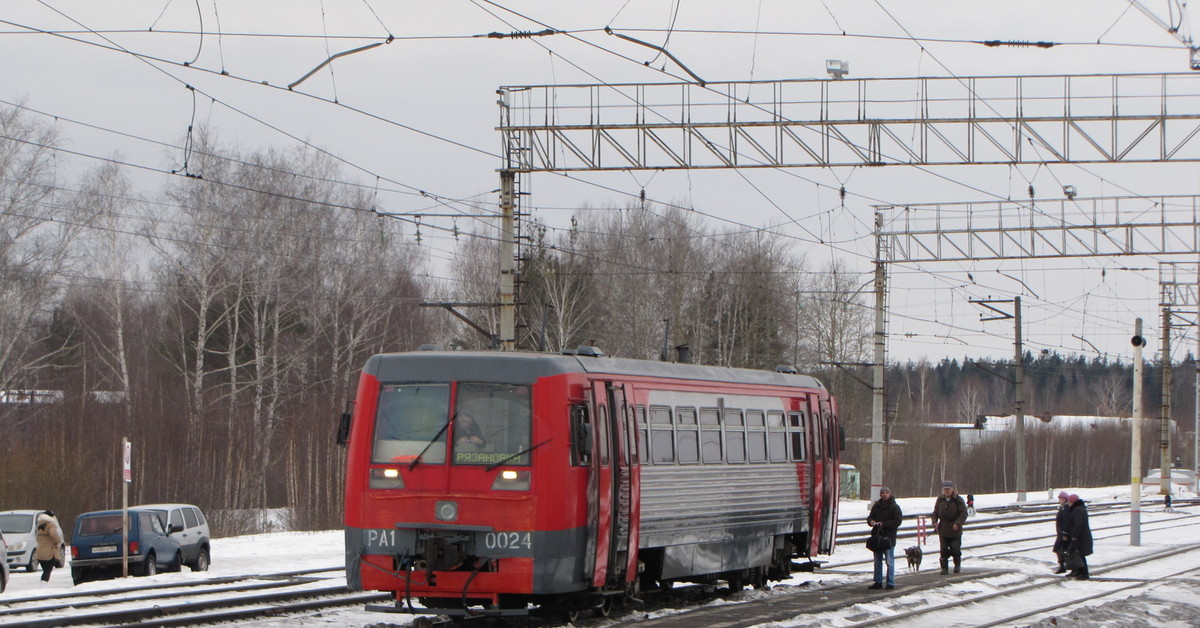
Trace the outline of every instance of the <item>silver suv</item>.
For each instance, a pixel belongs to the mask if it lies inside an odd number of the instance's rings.
[[[133,507],[138,510],[155,512],[159,517],[164,527],[172,537],[180,543],[184,563],[194,571],[207,571],[210,565],[211,559],[209,524],[199,507],[187,504],[150,504]]]

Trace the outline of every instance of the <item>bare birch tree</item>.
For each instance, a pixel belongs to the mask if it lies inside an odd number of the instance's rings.
[[[54,355],[37,350],[50,315],[62,295],[61,274],[73,261],[72,244],[90,221],[89,215],[68,205],[68,200],[57,194],[52,156],[57,140],[52,128],[32,122],[26,114],[15,108],[2,108],[0,112],[0,389],[35,388],[38,369],[54,359]]]

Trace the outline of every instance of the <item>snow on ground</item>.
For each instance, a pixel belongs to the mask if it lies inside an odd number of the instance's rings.
[[[13,572],[8,590],[0,596],[0,603],[56,592],[97,591],[153,581],[172,582],[227,576],[340,566],[344,559],[341,530],[318,532],[288,532],[213,539],[212,546],[212,569],[205,573],[184,572],[158,575],[150,579],[98,581],[72,586],[69,569],[56,570],[47,586],[41,587],[38,573]],[[1165,578],[1155,587],[1088,601],[1085,606],[1066,610],[1051,618],[1035,619],[1024,625],[1069,627],[1200,626],[1200,577]],[[999,588],[1022,581],[1027,574],[1045,575],[1055,568],[1054,555],[1046,549],[1005,557],[972,559],[971,545],[986,541],[1024,538],[1031,535],[1029,526],[1017,531],[967,532],[964,538],[964,566],[1011,570],[1016,573],[983,583],[976,581],[956,584],[935,594],[916,590],[905,592],[903,556],[897,556],[897,584],[900,599],[889,598],[855,606],[839,612],[800,616],[788,621],[762,625],[777,628],[808,626],[837,626],[849,623],[848,617],[869,610],[884,613],[918,599],[924,604],[946,603],[984,588]],[[1129,546],[1128,530],[1099,532],[1096,544],[1096,553],[1088,560],[1093,570],[1107,563],[1159,552],[1174,546],[1200,542],[1200,516],[1192,524],[1157,533],[1143,528],[1141,546]],[[411,616],[369,613],[357,607],[282,619],[275,618],[247,624],[258,627],[407,625]],[[803,585],[806,590],[856,583],[865,586],[870,583],[869,564],[838,568],[839,573],[802,573],[766,592],[747,590],[727,603],[789,593],[792,587]],[[1188,515],[1200,514],[1200,506],[1185,506],[1167,514],[1155,486],[1144,486],[1142,524],[1179,519],[1182,524]],[[864,531],[869,503],[861,500],[842,501],[840,530],[845,533]],[[1090,502],[1129,498],[1129,487],[1067,488]],[[1139,576],[1152,577],[1197,566],[1193,555],[1173,561],[1156,561]],[[830,559],[830,566],[869,559],[870,554],[861,543],[846,543]],[[902,498],[897,499],[908,516],[932,511],[934,497]],[[977,508],[1015,504],[1015,493],[975,496]],[[1093,514],[1093,526],[1129,524],[1129,514]],[[925,546],[926,570],[937,567],[937,539],[931,537]],[[1050,493],[1029,493],[1028,503],[1055,503]],[[964,625],[986,624],[997,617],[971,615]],[[1176,490],[1176,498],[1194,497],[1193,492]],[[1064,589],[1050,589],[1045,596],[1063,596]],[[1046,538],[1053,537],[1053,524],[1045,525]],[[928,618],[909,625],[926,627]],[[914,524],[908,521],[902,531],[911,530]],[[991,515],[979,514],[975,520],[984,520]],[[1078,583],[1064,582],[1062,587],[1072,587]],[[861,569],[861,575],[843,573]],[[338,573],[333,581],[345,582]],[[913,544],[902,539],[901,547]]]

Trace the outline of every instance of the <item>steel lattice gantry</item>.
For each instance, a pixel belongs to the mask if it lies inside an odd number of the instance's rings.
[[[881,214],[878,236],[886,241],[884,262],[917,262],[1143,255],[1191,254],[1200,252],[1200,196],[1158,196],[1154,197],[1115,197],[955,203],[877,207]]]
[[[499,89],[505,113],[499,126],[511,168],[518,172],[911,165],[1200,161],[1200,75],[1193,73],[1172,74],[1080,75],[770,81],[766,82],[512,86]]]
[[[1160,196],[1156,197],[1111,197],[953,203],[876,207],[877,362],[882,362],[879,338],[887,334],[879,313],[886,308],[881,286],[886,279],[885,265],[892,262],[923,262],[1142,255],[1200,254],[1200,196]],[[1188,285],[1179,280],[1179,263],[1160,264],[1160,280],[1164,310],[1164,338],[1169,338],[1170,304],[1195,301],[1195,282]],[[1026,488],[1023,423],[1018,384],[1016,465],[1018,501],[1024,501]],[[1164,410],[1162,417],[1162,468],[1168,468],[1166,429],[1168,413]],[[1017,322],[1015,366],[1021,365],[1020,326]],[[1198,413],[1200,409],[1200,370],[1197,374]],[[1169,364],[1169,351],[1164,347],[1164,370]],[[1196,441],[1196,456],[1200,456],[1200,440]],[[1196,262],[1192,262],[1191,278],[1195,277]],[[1141,482],[1135,473],[1135,486]]]

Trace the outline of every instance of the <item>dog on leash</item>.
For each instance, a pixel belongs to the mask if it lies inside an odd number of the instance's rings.
[[[923,556],[923,552],[920,546],[913,546],[905,549],[905,554],[907,559],[908,569],[910,573],[914,573],[919,572]]]

